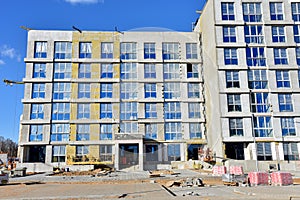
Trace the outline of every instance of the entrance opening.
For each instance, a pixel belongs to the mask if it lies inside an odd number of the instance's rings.
[[[138,157],[139,153],[139,145],[137,144],[121,144],[119,145],[120,165],[120,169],[122,169],[130,167],[136,165],[140,164],[139,163]]]
[[[199,148],[203,148],[203,145],[201,144],[189,144],[188,147],[188,160],[190,159],[195,160],[199,160],[198,151]]]
[[[244,154],[244,143],[226,143],[225,146],[225,153],[228,159],[229,158],[239,160],[243,160],[245,159]]]
[[[25,162],[40,162],[45,163],[45,158],[46,146],[40,146],[36,145],[34,146],[27,146],[26,148],[27,156],[23,155],[25,156],[24,161]]]

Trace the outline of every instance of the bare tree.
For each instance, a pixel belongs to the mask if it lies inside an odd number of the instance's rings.
[[[8,157],[16,157],[17,155],[18,146],[17,143],[14,142],[10,139],[6,139],[2,136],[0,136],[0,152],[4,153],[8,153]]]

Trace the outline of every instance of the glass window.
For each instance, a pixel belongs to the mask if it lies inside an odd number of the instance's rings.
[[[281,112],[293,112],[293,108],[292,95],[290,94],[278,94],[279,110]]]
[[[200,107],[200,103],[196,102],[198,103],[188,103],[188,107],[189,111],[188,109],[189,114],[189,118],[195,118],[200,119],[201,117]]]
[[[52,146],[52,162],[65,162],[66,152],[66,146],[59,145],[61,146]]]
[[[268,93],[260,93],[258,92],[254,93],[252,92],[250,96],[251,98],[251,111],[257,113],[265,113],[270,111],[270,105],[269,100]]]
[[[101,78],[113,78],[113,65],[111,64],[101,64]]]
[[[188,83],[188,98],[200,98],[200,84],[198,83]]]
[[[51,133],[50,137],[51,139],[49,140],[54,141],[69,141],[70,127],[70,125],[68,124],[52,124],[51,129]]]
[[[146,153],[146,161],[158,161],[158,145],[145,145]]]
[[[69,120],[70,118],[70,103],[53,103],[52,110],[52,120]]]
[[[100,98],[112,98],[113,94],[112,96],[113,90],[113,84],[111,83],[101,83],[100,88]]]
[[[45,84],[43,83],[33,83],[32,86],[32,97],[33,99],[40,98],[45,98]]]
[[[72,70],[72,68],[71,63],[55,63],[54,66],[54,79],[66,79],[71,78]]]
[[[299,24],[297,25],[293,25],[294,36],[294,40],[296,43],[300,43],[300,25]]]
[[[123,120],[137,120],[137,102],[122,102],[120,105],[120,119]]]
[[[288,64],[287,53],[285,48],[274,48],[274,61],[275,65],[286,65]]]
[[[100,160],[102,162],[112,162],[113,160],[113,156],[112,151],[113,145],[101,145],[99,146],[100,148],[100,153],[99,151],[100,156],[99,154]]]
[[[283,3],[279,2],[270,2],[270,19],[273,20],[283,20]]]
[[[137,83],[133,82],[130,82],[126,83],[121,83],[121,91],[120,98],[123,99],[136,99],[137,97],[138,90]]]
[[[238,88],[240,87],[239,80],[239,72],[237,71],[226,71],[226,88]]]
[[[144,78],[156,78],[156,73],[155,64],[144,64]]]
[[[227,94],[227,100],[228,108],[228,112],[241,112],[242,110],[241,102],[240,98],[240,94]]]
[[[88,141],[90,138],[90,125],[88,124],[77,124],[77,128],[76,141]]]
[[[266,66],[266,60],[264,52],[264,48],[262,47],[246,47],[246,52],[247,66]]]
[[[201,124],[199,123],[190,123],[189,125],[190,139],[201,139],[202,137]]]
[[[300,47],[296,47],[295,52],[296,50],[296,61],[298,66],[300,66]]]
[[[55,100],[70,99],[71,95],[71,83],[68,83],[58,82],[53,84],[53,99]]]
[[[249,89],[266,89],[268,86],[268,82],[266,70],[248,70],[248,85]]]
[[[224,61],[225,65],[238,65],[237,50],[237,48],[224,48]]]
[[[33,73],[33,78],[45,78],[46,76],[46,64],[44,63],[34,63],[33,68],[34,68]]]
[[[30,131],[29,140],[30,142],[43,141],[43,125],[30,125]]]
[[[289,88],[290,86],[289,71],[285,70],[277,70],[276,73],[277,88],[281,88],[286,87],[284,88]]]
[[[92,56],[92,43],[90,42],[80,42],[79,45],[80,45],[79,58],[91,58]]]
[[[156,58],[155,49],[155,43],[144,43],[144,59],[154,59]]]
[[[272,137],[273,135],[272,130],[272,126],[271,117],[267,116],[258,116],[253,118],[254,122],[254,129],[255,137]]]
[[[180,151],[180,144],[169,144],[167,145],[168,157],[168,161],[179,161],[181,160]]]
[[[101,45],[101,58],[103,59],[107,59],[111,58],[109,59],[113,58],[113,43],[109,42],[102,42]]]
[[[164,103],[165,119],[181,119],[181,112],[180,103],[178,102],[167,102],[165,103]]]
[[[47,58],[47,42],[35,42],[35,47],[34,58]]]
[[[291,3],[292,9],[292,16],[293,20],[299,22],[300,20],[300,3],[298,2],[293,2]]]
[[[180,77],[180,68],[179,64],[173,63],[169,63],[167,64],[163,64],[164,75],[164,79],[179,79]]]
[[[235,136],[243,136],[243,118],[229,118],[229,129],[230,137]]]
[[[150,83],[146,84],[146,82],[144,86],[145,94],[145,98],[155,98],[157,97],[156,92],[156,83]]]
[[[121,63],[120,70],[121,76],[121,80],[128,79],[137,79],[137,64],[135,63]]]
[[[228,2],[222,2],[221,5],[222,16],[222,20],[235,20],[234,9],[234,3]]]
[[[112,140],[112,124],[100,124],[100,140]]]
[[[298,147],[297,143],[294,142],[290,143],[284,142],[286,143],[283,143],[284,159],[285,160],[300,160]]]
[[[90,117],[90,104],[78,104],[77,111],[77,119],[89,119]]]
[[[89,83],[78,83],[78,98],[90,98],[90,89],[91,91],[90,85]]]
[[[138,131],[138,123],[136,122],[124,122],[120,123],[120,131],[121,133],[136,134]]]
[[[157,124],[150,123],[146,123],[148,124],[145,124],[145,137],[148,139],[157,139]]]
[[[223,26],[223,42],[236,42],[236,27],[234,26]]]
[[[198,58],[197,47],[197,43],[186,43],[186,59],[196,59]]]
[[[137,59],[136,44],[137,43],[121,43],[121,46],[120,59],[124,60],[133,59]]]
[[[76,156],[79,157],[87,156],[89,153],[89,146],[85,146],[79,145],[81,146],[76,146]]]
[[[182,126],[180,122],[168,122],[170,123],[165,123],[165,140],[181,140],[182,138]]]
[[[247,44],[251,43],[262,44],[264,41],[264,36],[263,32],[262,25],[246,25],[248,26],[244,26],[245,41]]]
[[[170,83],[164,83],[164,98],[167,99],[176,99],[180,98],[181,92],[182,92],[180,88],[180,83],[176,83],[172,82]]]
[[[281,126],[282,136],[296,136],[296,131],[294,122],[294,118],[290,117],[282,117],[281,120]]]
[[[261,3],[244,3],[242,4],[243,8],[243,18],[245,22],[261,22],[262,20]]]
[[[112,104],[110,103],[100,103],[100,118],[103,119],[111,119],[112,117]]]
[[[55,59],[71,59],[72,57],[72,43],[70,42],[55,42],[55,51],[54,55]]]
[[[170,60],[179,59],[179,43],[162,43],[162,48],[163,60]]]
[[[156,103],[145,103],[145,118],[157,118],[157,116]]]
[[[268,160],[272,160],[272,156],[271,143],[257,143],[257,160],[263,160],[267,161]]]
[[[272,26],[272,40],[274,43],[281,42],[285,42],[285,31],[283,26]]]
[[[298,87],[300,87],[300,70],[298,70]]]
[[[91,65],[89,64],[81,64],[83,63],[79,64],[78,74],[78,78],[91,78]]]
[[[42,104],[31,104],[31,110],[30,119],[44,119],[44,105]]]
[[[199,69],[199,68],[198,64],[187,64],[187,78],[199,78],[199,72],[200,74]]]

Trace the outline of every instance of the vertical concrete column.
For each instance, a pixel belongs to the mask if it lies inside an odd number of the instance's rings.
[[[115,155],[114,166],[116,170],[119,170],[119,144],[120,143],[116,142],[115,147]]]
[[[143,156],[144,158],[143,153],[143,142],[141,141],[137,144],[139,144],[139,170],[142,171],[144,170],[143,161]]]
[[[158,144],[158,161],[161,162],[163,161],[163,145],[162,144]]]
[[[52,154],[52,145],[46,145],[45,161],[46,164],[51,164]]]

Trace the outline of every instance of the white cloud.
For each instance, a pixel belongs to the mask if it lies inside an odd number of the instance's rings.
[[[100,3],[104,3],[104,0],[64,0],[65,2],[73,4],[93,4]]]
[[[12,48],[7,45],[2,45],[0,48],[0,56],[3,58],[3,57],[7,57],[11,59],[15,59],[16,58],[19,62],[21,59],[21,57],[14,48]],[[2,65],[4,62],[2,59]],[[1,65],[1,61],[0,63]]]
[[[6,63],[4,61],[0,59],[0,65],[4,65]]]

